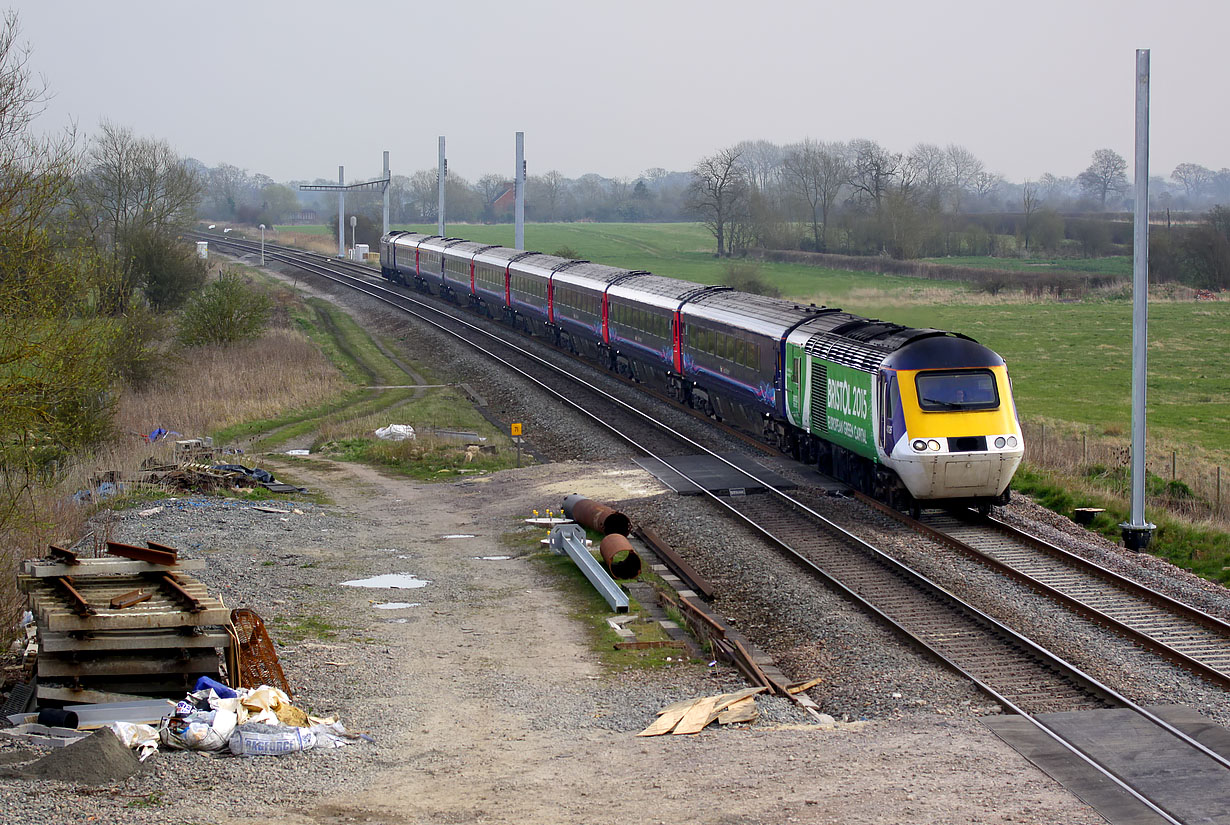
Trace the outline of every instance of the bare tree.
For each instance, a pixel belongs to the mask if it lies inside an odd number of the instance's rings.
[[[1037,187],[1032,181],[1026,180],[1022,187],[1022,203],[1024,218],[1022,231],[1025,252],[1028,252],[1033,232],[1032,222],[1034,214],[1040,207]]]
[[[849,182],[853,189],[865,199],[871,202],[876,213],[880,212],[884,195],[889,191],[895,178],[899,173],[903,160],[899,153],[892,153],[874,141],[866,139],[857,139],[850,143],[852,158],[851,172]]]
[[[1188,198],[1200,197],[1213,181],[1215,174],[1212,170],[1195,163],[1180,163],[1174,170],[1171,177],[1183,186]]]
[[[1099,198],[1100,208],[1105,211],[1107,197],[1112,192],[1124,192],[1128,186],[1126,175],[1127,163],[1122,156],[1110,149],[1099,149],[1094,152],[1090,166],[1078,176],[1077,180],[1082,190],[1091,195]]]
[[[984,165],[971,151],[957,144],[949,144],[944,151],[947,166],[953,212],[959,212],[965,194],[974,191],[977,179],[984,171]]]
[[[844,144],[822,144],[807,138],[802,143],[787,149],[782,166],[790,189],[809,205],[813,234],[814,248],[818,251],[826,251],[829,214],[842,188],[848,181],[850,169]]]
[[[916,185],[930,194],[941,195],[945,194],[951,185],[952,175],[945,150],[935,144],[919,143],[911,151],[908,157],[909,164],[916,172]]]
[[[551,170],[540,176],[532,176],[527,183],[528,193],[536,207],[545,207],[545,216],[548,220],[555,221],[558,217],[559,208],[562,202],[566,187],[566,179],[558,170]]]
[[[509,188],[509,182],[507,178],[499,174],[489,173],[479,177],[476,185],[483,198],[484,205],[489,206]]]
[[[783,148],[766,140],[742,141],[734,147],[741,155],[742,162],[747,172],[748,181],[762,193],[768,193],[775,189],[781,174],[785,152]]]
[[[114,247],[123,243],[126,236],[138,231],[162,234],[189,225],[195,218],[203,186],[201,179],[187,167],[166,141],[137,137],[131,129],[103,121],[99,135],[92,141],[86,160],[87,170],[77,182],[74,198],[78,214],[91,224],[96,239],[105,246]]]
[[[730,147],[702,159],[692,171],[693,178],[687,192],[686,201],[688,208],[698,215],[715,236],[718,256],[728,255],[727,232],[730,224],[736,220],[746,205],[749,187],[745,170],[741,163],[741,153],[737,147]]]

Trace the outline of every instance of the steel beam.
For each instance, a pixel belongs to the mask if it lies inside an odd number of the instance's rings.
[[[585,545],[585,529],[576,524],[565,524],[554,527],[550,534],[550,547],[555,553],[568,555],[595,588],[617,613],[627,613],[629,608],[629,597],[594,558]]]

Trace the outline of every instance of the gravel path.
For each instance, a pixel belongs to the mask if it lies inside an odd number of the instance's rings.
[[[682,518],[695,502],[661,494],[655,482],[625,462],[566,463],[515,470],[454,484],[431,485],[386,478],[365,467],[288,460],[272,469],[333,497],[331,506],[285,501],[303,514],[267,514],[244,502],[211,498],[181,499],[146,517],[126,510],[111,529],[118,540],[164,542],[210,562],[201,577],[232,606],[252,606],[268,621],[299,702],[318,711],[339,713],[347,727],[372,733],[377,744],[255,760],[159,752],[147,772],[102,790],[49,781],[0,780],[0,821],[42,824],[86,820],[122,823],[211,822],[732,822],[1097,822],[1096,816],[980,726],[977,695],[833,597],[794,584],[801,604],[818,605],[825,617],[813,640],[800,631],[778,641],[730,599],[717,606],[766,649],[798,652],[798,672],[832,679],[812,694],[835,714],[870,720],[821,731],[781,699],[760,699],[763,719],[752,727],[646,740],[634,737],[666,703],[741,686],[734,674],[691,661],[656,670],[603,671],[555,580],[529,553],[520,517],[554,505],[573,490],[638,506],[638,517],[679,507]],[[340,586],[342,581],[391,572],[410,573],[431,583],[415,590],[370,590]],[[755,575],[787,587],[790,571],[772,569]],[[710,522],[712,542],[730,541],[732,532]],[[377,609],[372,602],[410,602],[418,606],[394,610]],[[299,636],[307,625],[328,630]]]

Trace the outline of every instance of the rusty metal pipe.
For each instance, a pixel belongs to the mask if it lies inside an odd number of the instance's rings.
[[[587,528],[608,535],[617,534],[626,536],[630,529],[630,521],[627,516],[609,507],[578,494],[573,494],[564,499],[564,511],[566,516]]]
[[[600,552],[603,560],[612,576],[617,579],[635,579],[641,571],[641,561],[626,536],[616,533],[612,533],[604,538],[600,544]]]

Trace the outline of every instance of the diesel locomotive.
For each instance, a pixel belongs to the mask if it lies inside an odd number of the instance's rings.
[[[898,508],[916,511],[923,506],[976,506],[984,512],[1008,500],[1010,483],[1024,450],[1004,359],[969,337],[943,330],[910,328],[821,306],[809,305],[551,255],[410,232],[390,232],[380,240],[381,273],[385,279],[431,293],[561,347],[599,365],[657,389],[682,403],[752,432],[794,456]]]

